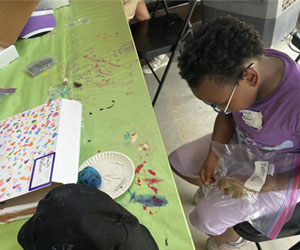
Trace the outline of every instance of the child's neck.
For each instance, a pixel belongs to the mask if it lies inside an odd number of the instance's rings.
[[[260,77],[261,77],[259,90],[257,96],[256,100],[262,99],[266,97],[276,90],[281,80],[284,73],[285,68],[285,64],[284,63],[280,58],[271,56],[262,56],[262,57],[258,62],[258,66]]]

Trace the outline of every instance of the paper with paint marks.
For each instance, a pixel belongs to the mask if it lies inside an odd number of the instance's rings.
[[[81,118],[81,112],[82,108],[80,102],[63,99],[57,99],[27,111],[18,114],[8,118],[0,122],[0,202],[8,200],[49,185],[53,182],[64,183],[75,183],[77,179],[80,142]]]

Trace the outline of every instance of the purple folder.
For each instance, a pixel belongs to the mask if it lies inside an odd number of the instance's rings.
[[[48,32],[52,31],[56,25],[56,22],[53,14],[53,10],[51,9],[42,9],[38,10],[35,10],[32,14],[19,36],[19,38],[29,38],[35,35],[37,35],[41,33]]]

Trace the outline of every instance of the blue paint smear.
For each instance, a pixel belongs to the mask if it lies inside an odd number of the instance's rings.
[[[124,136],[124,138],[126,141],[130,139],[130,134],[127,130],[127,132]]]
[[[146,194],[136,195],[135,191],[133,194],[129,189],[128,192],[130,195],[131,196],[129,202],[138,203],[139,203],[148,207],[159,207],[164,206],[168,204],[168,202],[164,197],[160,196]]]

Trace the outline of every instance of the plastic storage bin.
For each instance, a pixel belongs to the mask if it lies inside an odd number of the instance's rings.
[[[227,15],[229,14],[244,19],[248,24],[252,24],[259,32],[263,40],[266,47],[270,47],[277,43],[291,31],[295,28],[298,18],[300,7],[300,0],[242,0],[238,1],[218,0],[202,0],[203,8],[203,21],[204,23],[212,20],[220,16]]]

